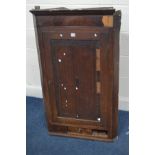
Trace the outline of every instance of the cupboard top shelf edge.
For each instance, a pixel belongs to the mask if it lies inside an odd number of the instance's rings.
[[[38,16],[43,15],[54,15],[52,16],[59,15],[113,15],[115,13],[115,9],[112,7],[106,7],[90,8],[86,8],[70,9],[62,7],[58,8],[44,9],[40,9],[40,6],[35,6],[35,9],[30,10],[31,13]]]

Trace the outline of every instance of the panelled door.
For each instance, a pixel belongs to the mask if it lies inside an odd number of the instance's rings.
[[[44,42],[43,43],[46,48],[44,56],[47,61],[45,62],[45,66],[49,68],[49,71],[46,76],[49,81],[49,93],[53,93],[56,95],[48,95],[51,96],[55,96],[55,98],[50,98],[51,112],[54,108],[56,112],[52,116],[52,122],[57,124],[61,123],[72,124],[73,122],[77,125],[82,124],[90,126],[96,128],[96,126],[102,129],[106,129],[107,125],[106,119],[107,111],[106,98],[104,97],[106,93],[106,84],[104,84],[107,77],[106,76],[102,76],[107,69],[105,62],[101,63],[104,59],[105,51],[102,49],[107,49],[102,46],[108,46],[108,42],[104,42],[104,32],[100,31],[100,29],[85,30],[67,29],[68,28],[62,29],[63,28],[52,31],[43,31]],[[65,33],[61,33],[65,31]]]
[[[51,53],[53,60],[53,68],[55,76],[55,88],[57,92],[56,94],[57,104],[58,115],[64,117],[72,117],[81,119],[96,120],[99,115],[99,106],[97,101],[96,86],[96,77],[95,64],[96,60],[95,53],[96,45],[95,41],[81,41],[75,40],[77,41],[69,40],[58,40],[56,41],[52,41],[52,45],[54,45],[54,46],[51,51]]]

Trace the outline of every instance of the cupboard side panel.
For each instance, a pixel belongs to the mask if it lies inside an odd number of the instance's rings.
[[[110,44],[109,39],[109,32],[102,34],[102,39],[100,40],[101,52],[101,73],[100,71],[101,77],[101,90],[100,103],[101,119],[101,123],[105,126],[107,130],[109,130],[111,125],[111,118],[109,117],[111,113],[111,106],[110,95],[109,97],[111,90],[111,78],[109,72],[110,74],[109,67],[109,48]]]
[[[114,77],[113,94],[113,123],[112,130],[113,128],[112,133],[112,138],[116,137],[118,134],[118,109],[119,93],[119,61],[120,49],[119,45],[120,33],[121,17],[121,12],[119,11],[117,11],[114,16],[114,22],[113,39],[113,48],[114,56],[113,54],[114,64]]]
[[[38,23],[37,17],[34,14],[33,16],[34,25],[35,33],[37,48],[38,57],[40,72],[41,80],[42,90],[43,98],[45,106],[45,114],[47,122],[48,129],[50,129],[50,125],[51,119],[52,114],[50,109],[51,109],[49,96],[48,92],[49,92],[48,86],[46,72],[45,63],[44,50],[42,42],[43,43],[42,33],[39,27],[37,27]]]
[[[56,105],[56,94],[58,93],[56,89],[55,90],[55,85],[56,81],[54,77],[55,77],[54,73],[53,64],[53,59],[51,53],[52,48],[50,42],[50,35],[48,33],[42,32],[43,41],[42,44],[43,42],[44,52],[44,57],[46,61],[45,62],[46,73],[45,73],[47,77],[48,85],[49,102],[49,109],[51,113],[51,122],[50,122],[52,126],[52,122],[55,122],[57,117],[58,113]]]
[[[107,84],[108,86],[107,91],[108,91],[107,95],[108,111],[108,134],[109,138],[114,138],[112,137],[113,129],[113,112],[114,106],[113,101],[114,81],[114,60],[113,45],[113,30],[111,30],[113,29],[109,30],[109,35],[108,33],[109,38],[108,43],[108,53],[107,57],[108,65],[108,70],[107,74],[108,76],[108,80]]]

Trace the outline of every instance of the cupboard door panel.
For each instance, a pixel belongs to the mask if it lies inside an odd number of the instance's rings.
[[[55,76],[55,81],[56,81],[55,85],[56,95],[56,103],[58,112],[58,116],[65,117],[75,117],[76,113],[75,105],[76,103],[75,99],[74,84],[74,78],[72,60],[72,54],[68,46],[67,46],[60,44],[56,45],[51,52],[53,59],[53,68]]]
[[[70,47],[71,47],[71,51],[73,52],[73,63],[74,69],[75,85],[77,102],[76,108],[77,106],[77,114],[79,119],[97,120],[98,114],[98,112],[96,100],[96,87],[95,71],[95,50],[96,42],[90,41],[75,41],[73,45],[73,42]]]
[[[66,116],[80,119],[93,120],[97,120],[98,117],[100,117],[99,110],[99,103],[97,99],[96,88],[96,49],[97,41],[81,41],[73,40],[75,41],[69,40],[52,40],[53,45],[52,43],[51,47],[53,47],[51,52],[53,60],[53,69],[54,71],[56,84],[55,84],[57,104],[58,114],[59,116],[64,117]]]
[[[106,34],[102,33],[98,34],[103,37],[102,39],[90,40],[82,40],[82,38],[75,39],[53,39],[51,33],[44,32],[43,34],[45,50],[46,67],[50,68],[47,73],[49,81],[53,81],[49,85],[50,89],[49,93],[54,92],[56,98],[50,98],[51,102],[50,103],[54,112],[52,118],[52,124],[59,125],[70,125],[81,126],[85,125],[85,127],[96,129],[107,129],[107,100],[105,95],[107,91],[107,87],[105,87],[106,76],[103,76],[107,66],[102,64],[101,61],[107,63],[104,58],[107,53],[104,49],[108,49],[109,42],[104,39]],[[100,77],[102,72],[102,78]],[[52,96],[52,94],[49,95]]]

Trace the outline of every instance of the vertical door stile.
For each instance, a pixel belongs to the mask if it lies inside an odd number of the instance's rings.
[[[100,62],[100,49],[97,45],[96,49],[95,53],[96,51],[96,100],[97,104],[96,102],[98,111],[98,116],[97,120],[100,122],[101,121],[100,110],[100,94],[101,90],[100,75],[100,67],[101,69]]]
[[[74,49],[72,45],[70,45],[71,57],[72,61],[71,61],[73,69],[73,81],[74,79],[73,84],[73,88],[74,100],[75,104],[74,102],[75,106],[75,118],[78,118],[79,117],[78,110],[78,104],[79,100],[78,96],[78,92],[76,88],[76,78],[77,68],[75,64],[75,60],[76,62],[75,57],[76,56],[75,53]]]

